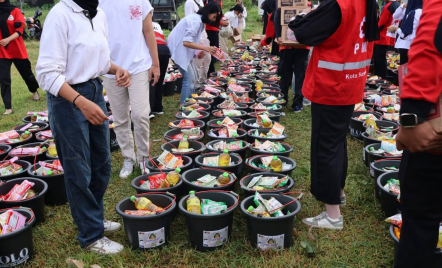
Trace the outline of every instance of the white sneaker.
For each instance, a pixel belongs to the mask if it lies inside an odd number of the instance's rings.
[[[315,217],[310,218],[306,218],[302,220],[303,223],[310,226],[314,228],[322,228],[336,230],[342,230],[343,228],[343,219],[342,215],[337,219],[332,219],[327,215],[326,211],[323,212]]]
[[[145,159],[147,160],[141,161],[139,163],[139,167],[141,170],[142,175],[150,173],[150,171],[147,167],[147,162],[150,160]]]
[[[129,175],[133,173],[133,169],[135,164],[134,163],[131,159],[127,158],[126,158],[123,163],[123,167],[120,172],[119,177],[120,175],[120,179],[126,179]]]
[[[124,248],[122,245],[116,242],[110,240],[106,237],[103,237],[90,245],[86,247],[87,250],[93,252],[106,255],[109,254],[116,254],[122,251]]]
[[[117,222],[114,222],[104,219],[103,223],[104,227],[104,232],[113,232],[119,230],[121,228],[121,224]]]
[[[155,118],[155,115],[154,114],[150,114],[149,117],[149,119]]]
[[[303,101],[303,106],[310,106],[311,105],[311,101],[307,100],[309,99],[304,98]]]

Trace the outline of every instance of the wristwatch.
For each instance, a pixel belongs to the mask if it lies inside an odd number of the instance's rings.
[[[400,115],[400,125],[404,127],[405,128],[411,128],[415,127],[418,123],[418,118],[416,114],[408,113],[404,113]]]

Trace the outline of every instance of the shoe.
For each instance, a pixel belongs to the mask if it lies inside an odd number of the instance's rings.
[[[142,175],[150,173],[150,171],[147,167],[147,162],[150,160],[145,159],[144,161],[144,165],[142,160],[141,162],[140,160],[139,165],[139,167],[141,170]]]
[[[149,117],[149,119],[155,118],[155,115],[154,114],[150,114]]]
[[[39,94],[40,93],[36,92],[34,93],[33,94],[33,100],[36,101],[40,100]]]
[[[154,114],[158,115],[162,115],[165,113],[162,111],[158,111],[160,112],[151,112]]]
[[[103,237],[85,248],[88,249],[86,250],[100,254],[108,255],[109,254],[116,254],[122,251],[124,248],[122,245],[116,242],[109,240],[107,237]]]
[[[8,115],[13,113],[12,109],[6,109],[4,113],[2,114],[4,115]]]
[[[123,163],[123,168],[121,170],[119,175],[121,179],[125,179],[130,175],[133,173],[134,166],[135,164],[131,159],[127,158],[126,158]]]
[[[104,227],[104,232],[113,232],[119,230],[121,228],[121,224],[117,222],[114,222],[104,219],[103,223]]]
[[[340,201],[341,201],[340,205],[341,207],[346,206],[346,196],[344,195],[340,197]]]
[[[304,98],[303,101],[303,105],[306,106],[310,106],[311,105],[311,101],[307,100],[309,99]]]
[[[314,228],[322,228],[334,230],[342,230],[343,228],[343,219],[342,215],[337,219],[333,220],[327,215],[326,211],[323,212],[315,217],[310,218],[306,218],[302,220],[303,223],[310,226]]]
[[[302,111],[304,109],[298,106],[296,106],[293,108],[293,112],[296,113],[298,113]]]

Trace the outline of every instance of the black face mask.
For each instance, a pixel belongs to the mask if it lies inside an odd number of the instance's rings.
[[[15,9],[16,7],[10,4],[10,0],[9,0],[4,1],[6,2],[0,3],[0,30],[2,38],[3,39],[8,38],[11,34],[9,31],[7,24],[7,21],[10,15],[11,11]],[[7,48],[7,46],[4,47]]]
[[[91,19],[95,17],[97,13],[97,9],[99,2],[98,0],[73,0],[75,3],[79,5],[83,9],[88,11]]]

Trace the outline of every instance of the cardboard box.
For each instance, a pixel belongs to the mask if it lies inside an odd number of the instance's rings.
[[[284,7],[282,8],[281,9],[281,25],[288,25],[291,19],[302,12],[302,9],[295,8],[291,7]]]
[[[307,8],[308,6],[308,1],[306,0],[278,0],[278,8],[288,7],[292,7]]]
[[[259,41],[264,37],[262,35],[256,34],[252,36],[252,41]]]
[[[282,46],[297,47],[304,47],[305,45],[298,43],[300,42],[294,41],[287,39],[287,34],[288,26],[284,25],[283,24],[281,34]]]

